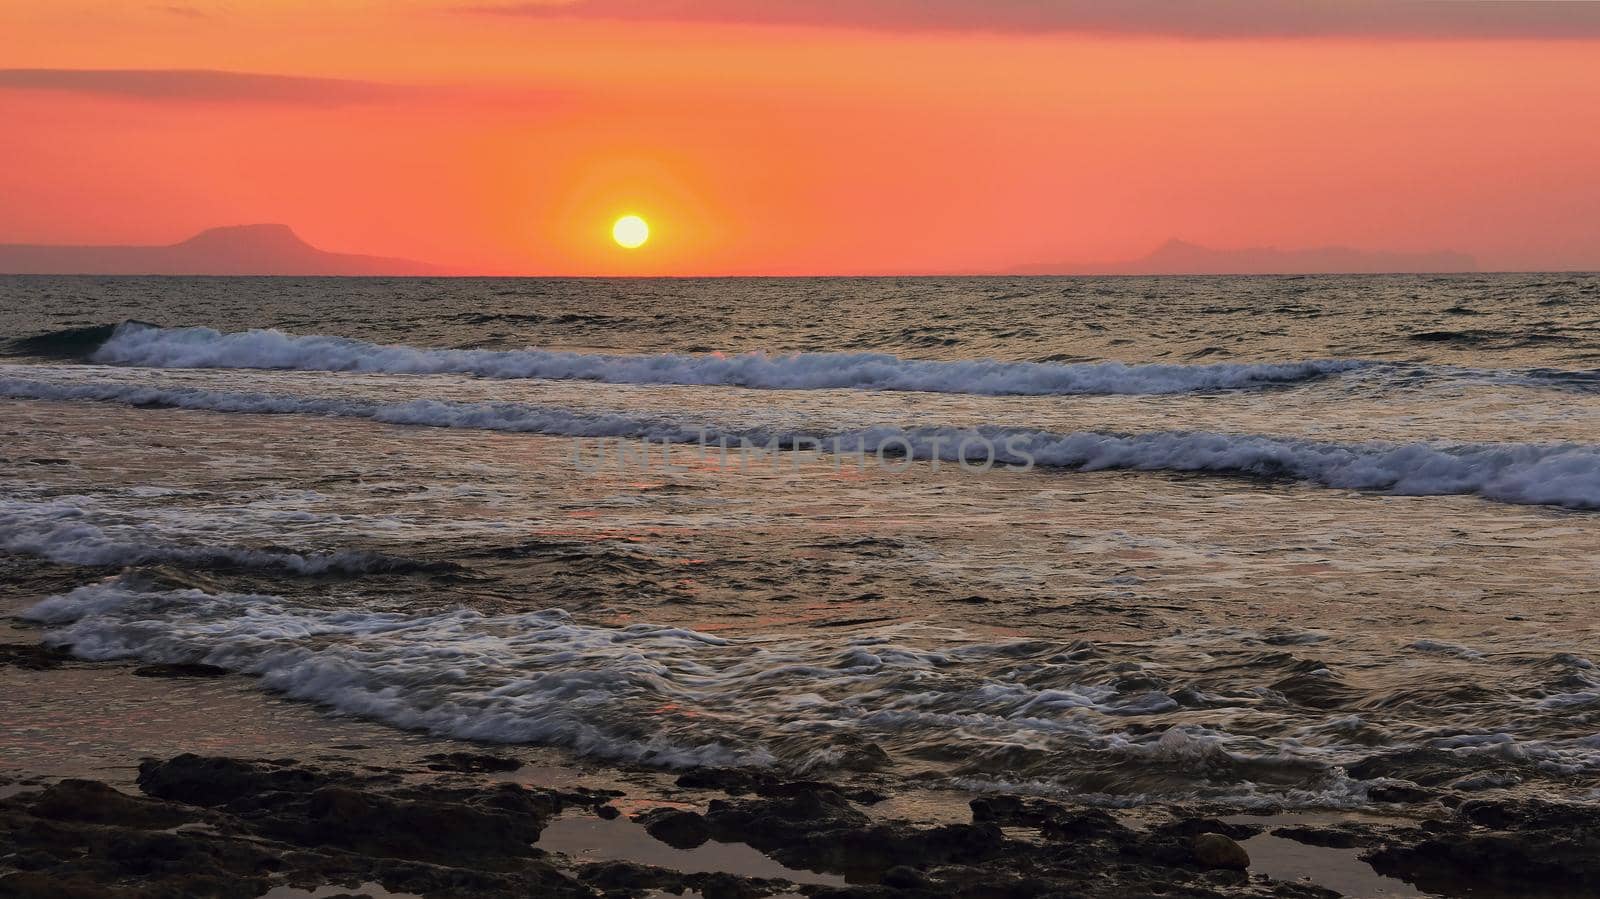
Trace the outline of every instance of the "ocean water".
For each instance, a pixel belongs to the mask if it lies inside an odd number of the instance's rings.
[[[1404,778],[1434,789],[1594,798],[1600,775],[1600,275],[1359,277],[691,280],[652,281],[0,278],[0,551],[22,619],[84,658],[206,662],[253,675],[260,688],[338,714],[460,739],[543,744],[596,758],[671,767],[763,766],[788,772],[1066,795],[1110,805],[1198,800],[1341,808],[1372,805],[1374,789]]]

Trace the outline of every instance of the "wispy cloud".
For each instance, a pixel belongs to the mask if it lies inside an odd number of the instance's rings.
[[[1600,38],[1600,3],[1583,0],[539,0],[535,2],[483,3],[463,8],[467,11],[490,15],[761,24],[788,24],[890,30],[949,30],[1024,33],[1072,32],[1214,38],[1362,37],[1412,39]]]
[[[413,95],[413,88],[374,82],[211,70],[174,70],[0,69],[0,90],[54,91],[161,101],[196,102],[250,102],[328,106],[379,102]]]

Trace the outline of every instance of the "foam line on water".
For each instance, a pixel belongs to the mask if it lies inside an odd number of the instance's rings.
[[[1000,749],[1019,741],[1178,762],[1239,752],[1273,755],[1280,749],[1258,739],[1185,729],[1143,735],[1125,731],[1126,720],[1171,710],[1142,690],[1126,695],[1104,684],[1069,682],[1043,689],[975,673],[991,666],[1003,671],[1059,651],[1054,644],[961,642],[957,633],[925,628],[936,646],[923,647],[893,630],[828,640],[787,637],[731,639],[671,626],[640,623],[617,627],[582,624],[560,609],[495,616],[460,608],[416,613],[309,607],[278,596],[142,589],[137,582],[121,577],[48,598],[23,613],[26,619],[48,627],[46,641],[91,660],[198,661],[261,677],[262,686],[342,712],[454,738],[564,746],[590,755],[670,766],[779,766],[804,771],[833,764],[860,739],[959,739]]]
[[[1120,660],[1048,640],[987,642],[949,629],[902,626],[827,637],[788,634],[735,638],[650,622],[614,626],[579,622],[560,609],[494,616],[463,608],[382,612],[350,604],[350,597],[291,600],[277,595],[150,589],[127,577],[84,586],[33,605],[23,617],[47,628],[45,641],[87,659],[206,663],[258,677],[263,687],[343,713],[454,738],[562,746],[588,755],[671,767],[774,766],[797,772],[874,763],[886,753],[1005,760],[1023,746],[1044,761],[1018,776],[1048,778],[1041,786],[1070,790],[1092,785],[1128,800],[1155,788],[1172,796],[1221,796],[1312,804],[1362,801],[1367,783],[1349,779],[1343,768],[1375,751],[1338,733],[1242,734],[1188,720],[1173,695],[1153,687],[1126,684]],[[1405,739],[1470,758],[1517,754],[1544,768],[1579,771],[1600,768],[1600,749],[1590,739],[1540,742],[1497,731],[1417,729]],[[1240,701],[1264,714],[1275,708],[1265,687]],[[1511,704],[1493,714],[1524,715],[1527,710]]]
[[[301,552],[173,542],[154,536],[149,522],[124,526],[115,525],[82,504],[63,499],[38,502],[0,498],[0,551],[38,556],[57,563],[90,566],[123,566],[154,563],[171,563],[210,568],[268,569],[306,576],[334,574],[347,575],[432,568],[437,563],[422,563],[367,551]]]
[[[823,434],[719,428],[700,422],[516,403],[475,403],[423,400],[395,403],[291,395],[139,386],[110,382],[62,383],[0,377],[0,396],[49,400],[84,400],[236,413],[303,414],[354,418],[393,424],[545,434],[554,436],[635,438],[667,443],[791,444],[804,435],[830,453],[952,461],[992,458],[999,465],[1028,465],[1081,471],[1122,470],[1188,472],[1287,479],[1334,488],[1412,496],[1471,495],[1498,502],[1600,510],[1600,447],[1586,444],[1456,444],[1318,441],[1284,436],[1183,431],[1128,433],[1085,431],[1063,433],[1004,427],[882,426]]]

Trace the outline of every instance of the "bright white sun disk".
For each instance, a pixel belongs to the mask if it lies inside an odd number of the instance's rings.
[[[634,249],[643,245],[649,239],[649,227],[647,222],[638,215],[627,215],[618,219],[613,226],[612,235],[617,244],[625,248]]]

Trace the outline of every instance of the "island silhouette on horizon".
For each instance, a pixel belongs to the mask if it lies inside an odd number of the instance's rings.
[[[1450,251],[1423,253],[1375,252],[1336,246],[1301,249],[1282,249],[1267,247],[1221,250],[1173,238],[1142,258],[1119,262],[1082,264],[1061,263],[1024,265],[1013,269],[1008,273],[1022,275],[1259,275],[1437,273],[1475,272],[1479,269],[1473,255]]]
[[[328,252],[310,245],[285,224],[251,224],[209,228],[182,242],[169,245],[107,245],[103,246],[0,244],[0,274],[53,275],[344,276],[417,277],[472,274],[410,259]],[[1298,249],[1258,248],[1220,250],[1173,238],[1142,258],[1120,262],[1036,264],[1019,266],[997,274],[1093,276],[1365,274],[1474,272],[1479,270],[1473,256],[1457,252],[1407,253],[1367,251],[1344,247]]]
[[[118,245],[99,246],[0,244],[0,274],[188,275],[399,276],[427,276],[452,274],[444,267],[406,259],[323,251],[305,242],[286,224],[250,224],[210,228],[177,244],[150,246]]]

